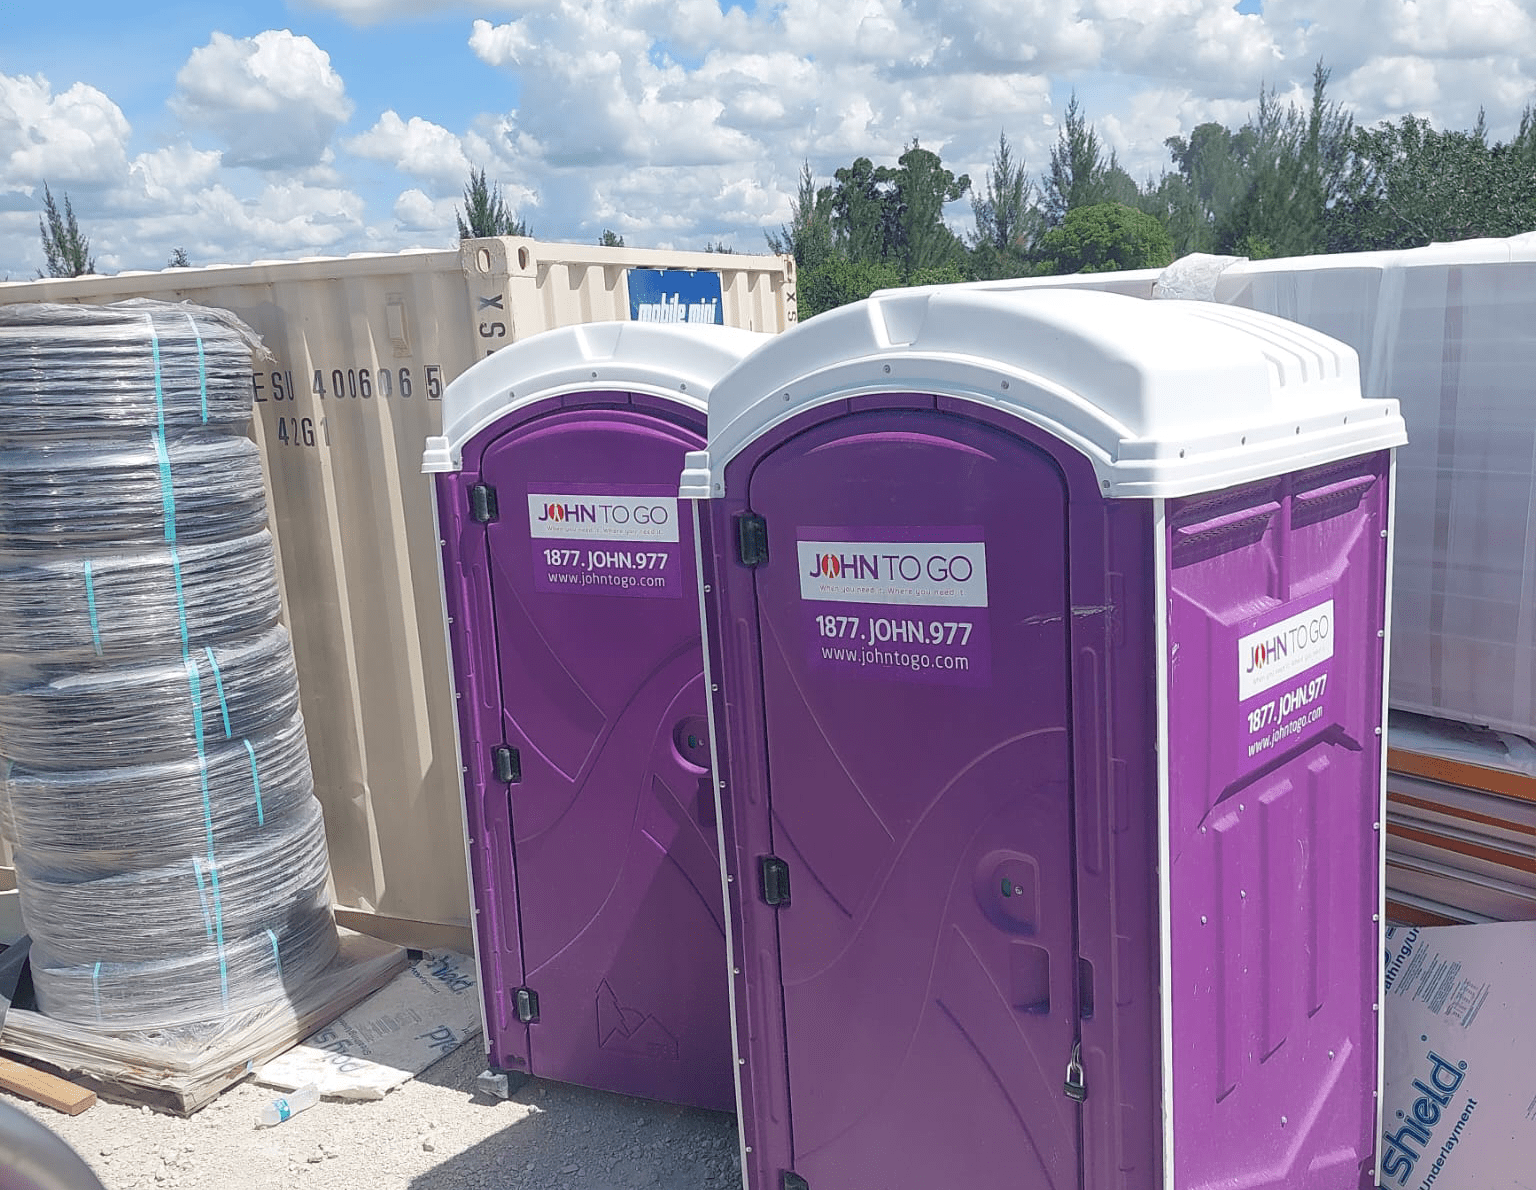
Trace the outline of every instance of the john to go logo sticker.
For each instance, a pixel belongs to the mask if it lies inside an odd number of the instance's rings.
[[[1333,657],[1334,649],[1334,604],[1331,599],[1307,610],[1244,636],[1238,642],[1239,701],[1245,701]]]

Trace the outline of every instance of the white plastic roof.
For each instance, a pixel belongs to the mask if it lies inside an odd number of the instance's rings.
[[[477,362],[447,386],[442,397],[443,435],[428,437],[421,468],[427,473],[461,470],[463,445],[488,424],[516,409],[543,399],[580,392],[621,390],[668,398],[693,409],[704,410],[713,386],[722,375],[772,336],[723,326],[624,322],[605,322],[555,328],[510,345]]]
[[[1105,495],[1120,498],[1172,497],[1214,490],[1404,443],[1407,435],[1395,401],[1361,399],[1357,355],[1351,347],[1298,324],[1249,310],[1189,301],[1147,301],[1117,294],[1078,290],[1023,290],[954,286],[889,292],[821,315],[765,344],[716,386],[710,400],[708,450],[690,455],[681,490],[686,498],[723,496],[725,467],[747,444],[808,407],[869,393],[914,392],[960,397],[1007,411],[1077,448],[1092,462]]]

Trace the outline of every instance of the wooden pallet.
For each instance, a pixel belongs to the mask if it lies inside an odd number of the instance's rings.
[[[173,1115],[190,1116],[247,1075],[256,1067],[292,1047],[385,985],[407,965],[406,951],[390,943],[342,930],[339,957],[286,1004],[242,1015],[208,1037],[199,1037],[196,1043],[154,1044],[143,1035],[131,1036],[103,1033],[13,1007],[5,1019],[0,1049],[60,1074],[108,1100],[146,1106]]]

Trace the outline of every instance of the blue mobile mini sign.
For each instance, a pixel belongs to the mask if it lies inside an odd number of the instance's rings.
[[[628,283],[631,321],[660,323],[703,323],[723,325],[721,280],[717,273],[700,271],[643,269],[628,269]]]

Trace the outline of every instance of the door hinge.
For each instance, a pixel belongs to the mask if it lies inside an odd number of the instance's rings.
[[[766,521],[761,515],[746,511],[736,518],[736,525],[739,557],[743,564],[750,567],[755,567],[768,561],[768,539]]]
[[[790,1171],[784,1171],[782,1177],[782,1190],[809,1190],[809,1183],[802,1177]]]
[[[1084,1072],[1081,1063],[1081,1040],[1074,1042],[1071,1057],[1067,1065],[1064,1092],[1068,1097],[1079,1103],[1085,1102],[1087,1095]]]
[[[517,988],[514,993],[517,1017],[520,1022],[526,1024],[537,1023],[539,1019],[539,1000],[538,993],[526,987]]]
[[[503,744],[492,748],[493,769],[497,780],[504,784],[520,783],[521,777],[520,752],[516,749]]]
[[[787,862],[775,856],[770,855],[760,858],[760,889],[763,900],[770,906],[775,907],[786,905],[790,902],[790,874]]]
[[[496,488],[483,483],[476,483],[470,487],[469,493],[471,516],[475,522],[483,524],[498,520],[499,510]]]

